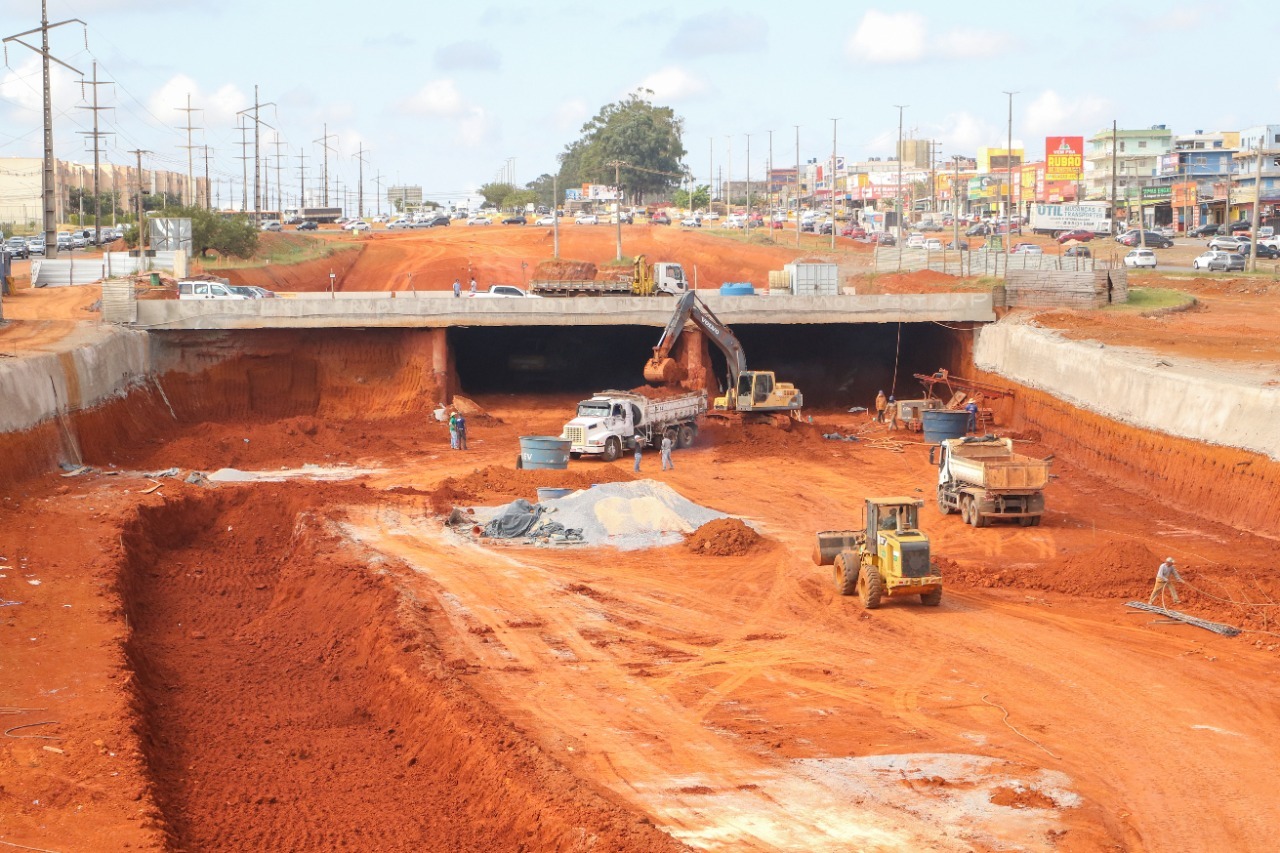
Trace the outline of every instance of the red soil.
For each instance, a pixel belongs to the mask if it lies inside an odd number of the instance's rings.
[[[714,556],[743,556],[749,554],[761,545],[763,540],[758,533],[739,519],[731,518],[716,519],[703,525],[685,537],[684,545],[686,549],[696,554]]]

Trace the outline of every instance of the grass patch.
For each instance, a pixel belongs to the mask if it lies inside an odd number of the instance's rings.
[[[1195,300],[1191,295],[1181,291],[1162,288],[1140,287],[1130,287],[1127,303],[1108,306],[1103,310],[1116,311],[1138,311],[1143,312],[1182,307],[1192,304]]]
[[[207,270],[252,268],[270,265],[291,265],[330,257],[335,254],[359,246],[357,242],[322,239],[293,234],[264,234],[260,239],[257,252],[249,258],[243,259],[229,257],[206,260],[203,265]]]

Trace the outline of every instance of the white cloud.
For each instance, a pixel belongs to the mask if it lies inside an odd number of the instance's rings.
[[[184,74],[178,74],[171,78],[152,93],[148,99],[148,108],[152,114],[174,127],[185,124],[187,113],[180,111],[187,106],[188,94],[192,107],[204,112],[192,114],[192,124],[213,127],[235,125],[237,112],[251,106],[248,96],[232,84],[226,84],[209,93],[203,92],[193,79]]]
[[[589,109],[585,101],[581,99],[571,99],[560,104],[555,111],[553,120],[555,127],[558,131],[577,131],[585,121],[589,114]]]
[[[8,45],[10,61],[19,60],[13,67],[6,69],[0,81],[0,98],[17,105],[26,111],[36,111],[35,123],[40,124],[43,107],[41,62],[39,56],[15,45]],[[56,109],[65,104],[82,102],[79,76],[59,65],[51,62],[51,93]]]
[[[1025,110],[1025,116],[1019,124],[1034,138],[1038,136],[1077,133],[1088,135],[1104,122],[1111,107],[1110,102],[1103,98],[1088,96],[1067,100],[1053,90],[1046,90],[1030,101]],[[1015,102],[1015,119],[1017,111]]]
[[[887,13],[872,9],[866,12],[846,45],[846,54],[851,58],[877,64],[888,64],[914,61],[923,57],[926,49],[926,22],[923,16],[914,12]]]
[[[652,90],[653,100],[660,103],[689,100],[707,93],[711,88],[706,81],[686,71],[678,66],[668,66],[649,75],[639,84],[639,88]],[[629,92],[634,91],[636,87],[632,87]]]
[[[943,144],[943,153],[960,153],[974,155],[979,147],[1004,147],[1007,136],[1004,126],[997,127],[966,111],[947,114],[937,138]]]
[[[948,31],[931,39],[930,44],[933,53],[949,59],[971,59],[988,58],[1005,52],[1010,44],[1010,37],[1004,33],[973,28],[960,27]]]
[[[455,142],[460,145],[475,147],[497,140],[497,125],[484,109],[476,105],[470,108],[457,124],[457,129],[455,135]]]
[[[766,20],[756,15],[722,10],[706,13],[687,19],[674,34],[665,51],[667,56],[678,58],[698,57],[716,54],[750,53],[764,50],[767,46],[768,24]]]
[[[455,117],[465,114],[467,108],[454,81],[447,77],[427,82],[418,92],[401,102],[401,108],[410,114],[431,117]]]

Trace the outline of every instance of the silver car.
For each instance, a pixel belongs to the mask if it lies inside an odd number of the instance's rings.
[[[1227,271],[1245,271],[1245,259],[1242,255],[1219,251],[1208,251],[1194,259],[1191,266],[1195,270],[1203,269]]]

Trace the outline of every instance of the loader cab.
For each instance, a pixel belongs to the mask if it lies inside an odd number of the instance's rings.
[[[918,512],[924,502],[915,498],[889,498],[867,499],[865,509],[867,538],[869,542],[878,540],[885,532],[892,532],[899,535],[918,530]]]

